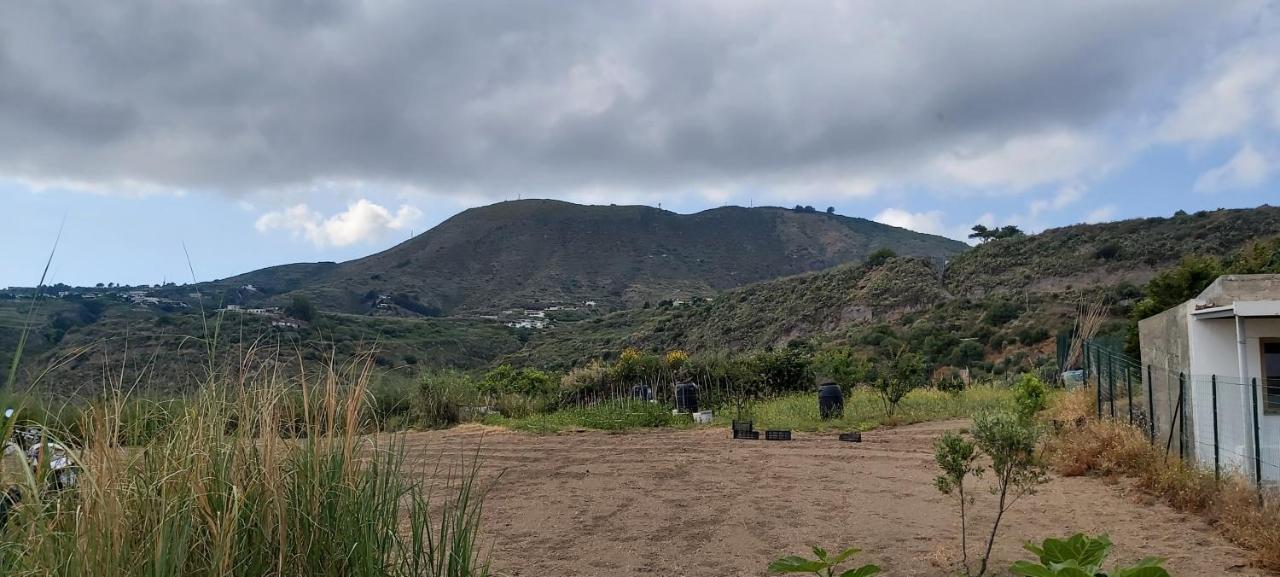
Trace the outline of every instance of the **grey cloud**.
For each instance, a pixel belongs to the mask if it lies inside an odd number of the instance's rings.
[[[518,191],[604,187],[677,190],[726,182],[803,180],[811,175],[910,174],[929,159],[955,147],[993,147],[1021,135],[1057,130],[1102,132],[1161,103],[1160,97],[1243,33],[1266,4],[1214,1],[1101,0],[1049,3],[1003,0],[957,3],[921,2],[578,1],[190,2],[155,0],[97,2],[0,0],[0,176],[92,182],[134,181],[168,187],[237,192],[304,185],[317,180],[365,180],[499,196]]]

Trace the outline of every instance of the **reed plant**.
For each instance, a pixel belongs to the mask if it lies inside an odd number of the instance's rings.
[[[441,463],[408,463],[400,435],[362,435],[368,430],[370,358],[320,368],[300,366],[294,375],[285,374],[285,362],[269,362],[232,380],[216,370],[198,394],[184,402],[148,405],[147,434],[130,434],[129,427],[137,427],[136,405],[122,392],[80,409],[76,427],[49,430],[50,437],[68,446],[82,469],[74,488],[53,492],[25,467],[7,460],[0,474],[21,488],[23,498],[0,531],[0,574],[24,576],[231,576],[458,577],[487,575],[488,567],[479,543],[482,496],[476,483],[476,461],[450,464],[462,470],[444,471]]]

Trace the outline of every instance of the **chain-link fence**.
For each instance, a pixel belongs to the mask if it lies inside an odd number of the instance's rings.
[[[1124,421],[1146,431],[1152,443],[1169,454],[1214,470],[1216,475],[1241,474],[1259,485],[1280,483],[1280,403],[1270,402],[1280,394],[1280,383],[1260,383],[1256,378],[1242,383],[1237,375],[1193,375],[1145,365],[1113,348],[1089,342],[1084,348],[1085,381],[1096,388],[1098,417]]]

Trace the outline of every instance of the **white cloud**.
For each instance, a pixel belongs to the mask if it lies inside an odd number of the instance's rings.
[[[1086,217],[1085,223],[1094,223],[1113,221],[1117,212],[1117,207],[1114,205],[1105,205],[1090,212]]]
[[[911,212],[897,208],[888,208],[876,215],[873,220],[880,223],[924,233],[939,235],[945,235],[949,232],[943,221],[944,215],[943,211]]]
[[[1280,41],[1267,39],[1224,55],[1219,58],[1206,78],[1194,84],[1184,92],[1174,110],[1163,122],[1157,132],[1157,139],[1164,142],[1206,141],[1238,135],[1249,130],[1261,114],[1265,116],[1267,106],[1279,106],[1272,99],[1280,93],[1280,60],[1275,57],[1275,50],[1280,49]]]
[[[935,159],[932,164],[933,170],[942,176],[945,181],[972,187],[996,187],[1023,189],[1041,184],[1061,181],[1103,166],[1106,155],[1103,143],[1094,137],[1074,131],[1059,130],[1016,136],[999,143],[979,143],[951,150]]]
[[[1072,184],[1061,186],[1051,199],[1042,199],[1033,201],[1030,205],[1030,219],[1033,220],[1045,212],[1061,210],[1077,202],[1082,199],[1086,190],[1084,186],[1077,184]]]
[[[298,204],[286,209],[264,213],[255,223],[256,229],[263,233],[275,230],[288,230],[296,237],[305,239],[320,247],[334,246],[339,247],[376,240],[391,231],[404,229],[423,215],[421,211],[409,205],[402,205],[394,214],[386,208],[364,198],[348,205],[347,210],[326,218],[320,213],[311,209],[305,204]]]
[[[1250,188],[1263,184],[1275,169],[1270,160],[1250,144],[1246,144],[1230,159],[1224,164],[1207,171],[1198,178],[1194,187],[1197,192],[1222,192],[1228,190]]]

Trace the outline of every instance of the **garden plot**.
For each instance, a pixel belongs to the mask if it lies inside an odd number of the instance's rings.
[[[862,444],[839,442],[833,434],[797,434],[792,442],[732,441],[728,429],[666,430],[619,434],[593,432],[538,436],[472,426],[439,432],[411,433],[407,438],[410,459],[482,457],[482,478],[490,488],[484,514],[485,537],[497,574],[514,576],[763,575],[769,562],[785,554],[806,554],[810,545],[863,548],[857,561],[878,563],[889,576],[945,576],[959,557],[956,502],[934,489],[933,441],[945,430],[964,426],[959,422],[914,425],[867,433]],[[1113,561],[1132,561],[1147,555],[1167,557],[1169,570],[1177,576],[1266,575],[1247,566],[1247,553],[1227,543],[1202,521],[1096,479],[1055,478],[1015,506],[1007,516],[992,560],[998,576],[1015,560],[1029,557],[1020,547],[1025,541],[1082,532],[1109,533],[1116,544]],[[977,489],[976,527],[989,527],[990,495]],[[983,536],[975,529],[969,538],[972,550]]]

